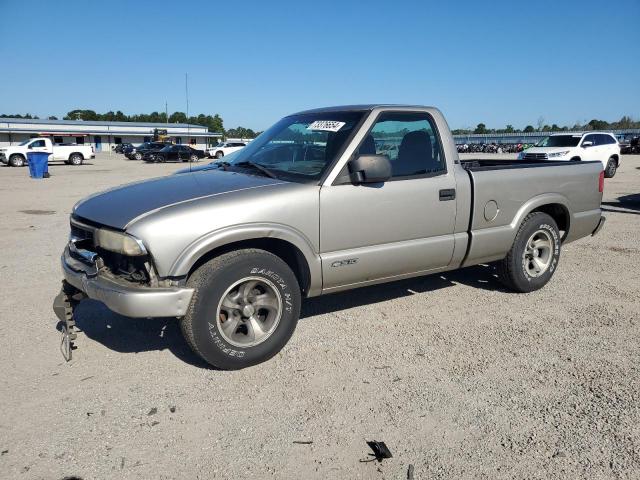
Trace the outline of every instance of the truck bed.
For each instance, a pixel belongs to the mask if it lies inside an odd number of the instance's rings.
[[[563,236],[562,242],[566,243],[590,234],[596,227],[601,216],[600,207],[599,175],[602,170],[602,163],[598,161],[555,161],[541,160],[537,161],[482,159],[461,160],[461,165],[467,172],[471,185],[471,215],[469,223],[470,244],[465,264],[488,262],[502,258],[509,249],[525,213],[542,206],[550,211],[559,210],[565,220],[557,222]]]

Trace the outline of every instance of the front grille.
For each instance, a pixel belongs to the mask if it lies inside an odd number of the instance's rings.
[[[89,243],[93,244],[93,230],[88,229],[78,224],[71,222],[71,237],[78,240],[85,240]]]
[[[544,160],[548,159],[548,157],[546,153],[525,153],[524,159],[527,160]]]

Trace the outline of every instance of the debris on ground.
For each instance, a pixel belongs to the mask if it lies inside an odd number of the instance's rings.
[[[176,406],[170,406],[169,409],[171,413],[175,413],[176,409]]]
[[[151,408],[149,412],[147,414],[148,416],[155,415],[158,411],[159,410],[155,407],[154,407],[152,408]]]
[[[413,464],[409,464],[407,472],[407,480],[413,480],[414,478],[414,466]]]
[[[392,458],[393,456],[389,449],[384,442],[372,441],[367,441],[368,446],[373,450],[373,454],[368,454],[376,458],[370,460],[370,461],[374,460],[378,460],[380,462],[384,459]]]
[[[313,444],[313,441],[311,440],[306,441],[306,440],[304,441],[293,441],[294,444],[302,444],[304,445]]]

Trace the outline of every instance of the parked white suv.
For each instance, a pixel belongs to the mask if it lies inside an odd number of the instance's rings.
[[[53,145],[50,138],[32,138],[17,145],[9,146],[0,148],[0,161],[11,166],[19,167],[27,164],[27,152],[35,152],[50,153],[49,161],[63,161],[68,164],[77,165],[81,165],[85,159],[95,158],[93,146],[72,144],[68,145]]]
[[[217,145],[207,150],[208,156],[212,158],[214,157],[219,159],[229,154],[244,148],[247,144],[246,142],[224,142]]]
[[[554,134],[543,139],[534,146],[520,153],[518,158],[523,160],[586,161],[601,161],[607,178],[613,177],[620,164],[620,147],[616,138],[613,134],[602,132],[589,132],[583,133]]]

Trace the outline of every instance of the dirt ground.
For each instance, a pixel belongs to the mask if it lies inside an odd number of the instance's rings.
[[[65,364],[59,350],[60,335],[51,306],[61,281],[59,258],[68,236],[68,215],[74,203],[90,193],[130,181],[166,174],[184,165],[149,165],[102,153],[89,166],[51,166],[51,179],[31,181],[26,168],[0,168],[0,276],[3,284],[0,305],[1,364],[0,479],[57,479],[73,475],[86,479],[271,478],[404,479],[411,464],[416,479],[437,478],[640,478],[640,157],[626,155],[615,178],[606,180],[604,206],[608,220],[601,234],[563,247],[558,271],[545,289],[529,294],[508,293],[496,282],[491,267],[478,267],[312,299],[303,306],[303,317],[290,343],[272,361],[243,371],[223,372],[209,369],[189,351],[173,319],[134,320],[113,314],[96,301],[83,301],[76,314],[81,329],[73,361]],[[371,462],[366,440],[385,441],[394,457],[380,463]]]

